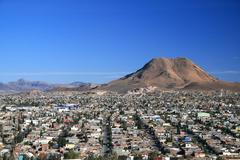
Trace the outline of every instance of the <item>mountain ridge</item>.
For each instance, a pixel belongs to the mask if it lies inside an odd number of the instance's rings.
[[[0,83],[0,92],[2,93],[6,92],[12,93],[21,92],[25,92],[33,90],[46,91],[57,90],[57,88],[65,88],[69,90],[72,88],[81,88],[81,87],[85,89],[85,90],[89,88],[86,87],[91,85],[90,83],[78,82],[74,82],[67,84],[52,84],[40,81],[30,81],[23,79],[19,79],[16,81],[14,81],[6,83]]]

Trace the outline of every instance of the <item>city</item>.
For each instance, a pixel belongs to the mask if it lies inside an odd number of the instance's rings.
[[[0,154],[1,158],[36,159],[102,159],[147,159],[212,159],[240,159],[240,94],[224,91],[200,92],[178,91],[148,92],[145,90],[132,92],[124,95],[100,91],[83,93],[79,92],[62,92],[46,93],[34,91],[28,93],[12,95],[2,95],[0,99],[1,105],[1,149]]]
[[[240,160],[240,0],[0,0],[0,160]]]

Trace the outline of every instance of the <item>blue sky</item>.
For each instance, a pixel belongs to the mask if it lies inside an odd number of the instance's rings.
[[[240,81],[240,0],[234,0],[116,0],[20,0],[0,0],[0,82],[12,81],[21,78],[32,80],[40,80],[55,83],[59,83],[75,81],[83,81],[99,83],[104,83],[120,77],[141,67],[152,58],[157,57],[186,57],[190,59],[212,74],[223,80],[236,81]]]

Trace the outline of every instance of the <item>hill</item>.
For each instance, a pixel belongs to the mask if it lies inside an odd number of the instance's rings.
[[[184,58],[155,58],[146,64],[140,69],[135,72],[125,76],[117,80],[113,81],[98,88],[98,89],[114,91],[120,92],[124,92],[138,88],[155,87],[159,89],[195,89],[202,90],[200,89],[207,90],[224,89],[229,90],[240,91],[240,83],[233,83],[221,81],[217,79],[205,72],[202,68],[195,64],[191,60]]]

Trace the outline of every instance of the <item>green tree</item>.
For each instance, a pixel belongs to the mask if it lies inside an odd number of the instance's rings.
[[[159,153],[157,152],[153,152],[149,153],[149,160],[153,160],[157,158],[159,155]]]
[[[60,147],[64,147],[67,143],[67,141],[64,137],[60,136],[57,141],[57,142],[59,146]]]
[[[64,159],[78,159],[79,158],[79,154],[75,152],[72,150],[70,150],[70,151],[64,154]]]
[[[135,155],[134,158],[134,160],[142,160],[142,156],[140,155]]]

